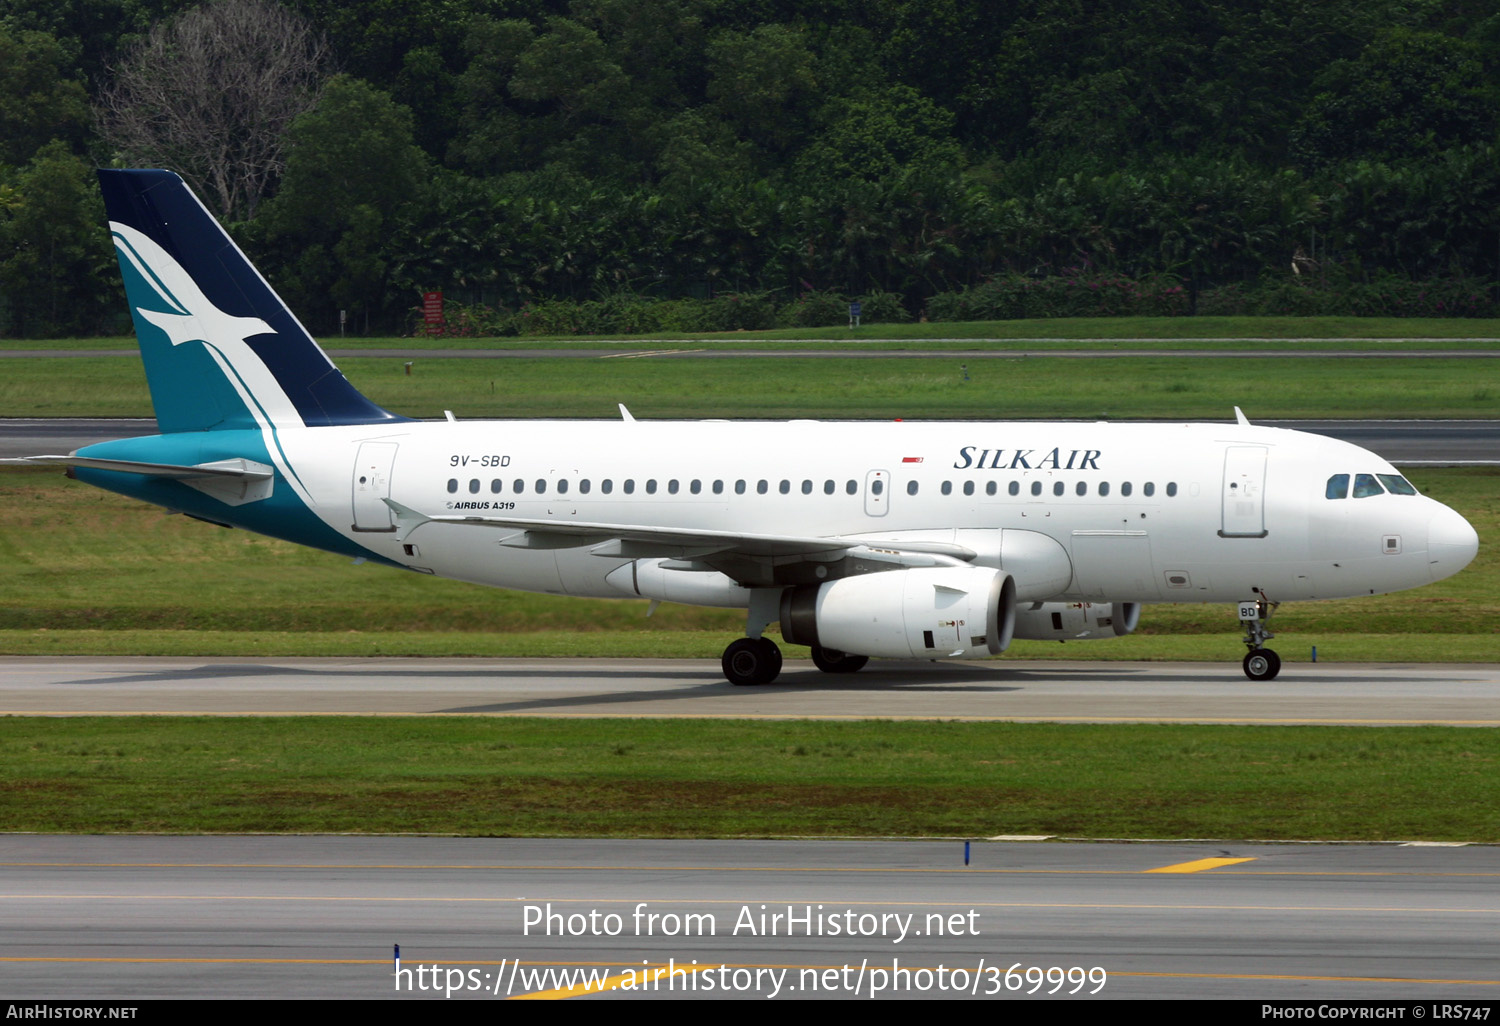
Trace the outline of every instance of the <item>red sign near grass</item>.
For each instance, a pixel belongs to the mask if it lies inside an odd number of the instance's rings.
[[[440,335],[444,324],[443,309],[443,295],[441,291],[423,293],[423,304],[424,320],[429,335]]]

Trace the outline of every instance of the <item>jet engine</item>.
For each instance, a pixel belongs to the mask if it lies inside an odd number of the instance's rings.
[[[938,567],[888,571],[788,589],[781,598],[780,619],[782,635],[788,642],[861,655],[898,658],[979,657],[1003,652],[1012,639],[1016,613],[1015,583],[1007,572],[977,567]]]
[[[1139,602],[1105,603],[1072,602],[1033,603],[1017,612],[1015,619],[1015,637],[1031,640],[1081,640],[1107,638],[1130,634],[1138,625],[1141,607]]]

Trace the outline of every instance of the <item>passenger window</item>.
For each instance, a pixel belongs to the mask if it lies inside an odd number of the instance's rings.
[[[648,479],[645,484],[645,490],[647,494],[655,494],[657,490],[657,483],[656,479]]]
[[[635,483],[633,479],[626,479],[623,484],[623,490],[625,494],[633,494],[635,487]]]
[[[1008,486],[1008,494],[1012,496],[1017,496],[1020,491],[1020,487],[1019,482],[1012,480]]]
[[[1174,482],[1169,482],[1166,487],[1166,495],[1169,497],[1174,497],[1177,493],[1177,484]]]
[[[1132,484],[1129,482],[1124,482],[1121,486],[1121,493],[1122,497],[1129,497],[1132,493]]]
[[[836,488],[836,483],[831,479],[825,480],[824,491],[825,495],[834,495]]]
[[[545,479],[537,479],[535,486],[535,491],[539,494],[544,494],[547,489],[547,483]]]
[[[501,492],[502,488],[502,483],[500,479],[492,479],[490,487],[492,494],[497,494]]]
[[[613,486],[612,479],[604,479],[601,483],[601,491],[605,494],[611,494]]]
[[[1031,494],[1034,496],[1040,496],[1042,492],[1042,481],[1033,481],[1031,487]]]
[[[679,487],[679,483],[677,479],[670,479],[667,486],[667,490],[669,494],[677,494]]]
[[[590,492],[591,486],[589,479],[581,479],[579,483],[579,490],[581,494],[587,494]]]
[[[790,480],[782,479],[779,485],[779,492],[784,495],[790,494]]]
[[[734,490],[736,495],[743,495],[746,491],[746,481],[742,479],[738,479],[735,484]]]
[[[1401,495],[1414,495],[1418,494],[1416,490],[1405,478],[1398,475],[1379,474],[1378,478],[1390,493]]]
[[[1098,493],[1100,497],[1108,497],[1110,490],[1110,484],[1107,482],[1100,482],[1098,489]]]
[[[559,494],[563,494],[567,492],[569,487],[567,479],[560,479],[557,483],[557,490]]]
[[[1075,490],[1078,497],[1086,496],[1087,492],[1087,484],[1083,481],[1079,481],[1076,486]]]
[[[811,480],[805,479],[802,483],[801,492],[805,495],[811,495],[813,488],[813,484]]]
[[[967,496],[971,496],[974,494],[975,488],[974,482],[970,481],[965,481],[963,488],[963,494]]]
[[[757,482],[756,492],[763,495],[768,492],[768,481],[762,479]]]
[[[884,486],[883,480],[876,478],[871,484],[870,490],[873,495],[878,496],[883,494]]]
[[[908,481],[907,489],[908,495],[914,496],[918,494],[919,488],[919,483],[915,480]]]
[[[952,494],[952,484],[948,481],[944,481],[941,486],[940,493],[946,496]]]
[[[1053,492],[1055,496],[1059,496],[1063,495],[1065,488],[1063,482],[1058,481],[1054,483]]]
[[[1384,494],[1384,490],[1374,476],[1370,474],[1356,474],[1353,492],[1353,498],[1362,498],[1380,494]]]
[[[480,490],[480,481],[477,479],[471,479],[468,486],[469,494],[477,494]]]
[[[713,483],[712,490],[715,495],[722,494],[724,490],[724,483],[722,479],[716,479]]]
[[[524,494],[524,481],[521,479],[516,479],[513,483],[513,491],[517,494]]]
[[[700,480],[694,478],[689,485],[690,493],[696,495],[701,493],[702,484]]]
[[[993,496],[997,494],[998,488],[998,483],[992,480],[986,483],[986,495]]]
[[[851,496],[857,494],[858,488],[858,482],[852,479],[846,482],[846,493]]]
[[[1148,482],[1143,485],[1143,494],[1148,497],[1154,496],[1155,487],[1153,482]]]
[[[450,493],[456,493],[459,487],[457,479],[449,479],[447,486],[447,491]]]

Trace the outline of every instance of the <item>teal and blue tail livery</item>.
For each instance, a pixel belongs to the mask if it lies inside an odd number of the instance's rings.
[[[354,389],[178,175],[161,170],[99,170],[110,225],[160,427],[164,434],[205,430],[266,429],[381,423],[405,420],[378,407]]]
[[[21,462],[66,466],[78,480],[216,523],[241,527],[315,547],[388,562],[349,536],[348,485],[328,487],[328,465],[341,462],[344,437],[306,431],[310,427],[349,428],[357,435],[401,430],[413,422],[381,409],[354,389],[178,176],[157,170],[99,171],[110,224],[161,434],[97,443],[65,456],[33,456]]]

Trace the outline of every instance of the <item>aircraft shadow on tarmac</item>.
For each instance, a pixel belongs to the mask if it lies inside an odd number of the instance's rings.
[[[799,670],[792,662],[776,683],[746,688],[735,688],[718,674],[695,665],[671,670],[602,666],[584,671],[570,670],[571,678],[579,682],[642,678],[699,682],[729,692],[749,695],[807,690],[813,684],[840,691],[895,687],[918,687],[931,691],[934,683],[994,682],[998,678],[1012,681],[1136,677],[1150,671],[1135,666],[1103,663],[1086,669],[1075,664],[1063,668],[1014,662],[987,662],[964,664],[955,662],[886,660],[856,674],[826,675],[809,664]],[[253,677],[300,676],[322,681],[413,676],[413,664],[364,667],[345,663],[325,667],[227,663],[163,668],[155,671],[117,673],[111,676],[81,678],[64,683],[69,686],[158,683],[211,683],[217,680]],[[435,683],[481,679],[555,679],[561,676],[557,669],[523,666],[496,668],[495,663],[478,661],[472,668],[443,667],[426,670],[422,676]],[[1016,690],[1005,686],[996,690]]]
[[[712,698],[729,717],[743,713],[747,704],[778,696],[834,694],[851,697],[851,713],[858,715],[857,694],[1005,694],[1058,683],[1160,685],[1192,688],[1223,683],[1227,694],[1237,687],[1246,698],[1262,692],[1226,675],[1220,666],[1205,666],[1187,674],[1169,664],[1101,663],[1094,665],[1006,662],[970,663],[889,660],[878,663],[855,675],[830,675],[794,661],[774,684],[735,688],[702,662],[674,668],[576,664],[565,669],[540,666],[508,666],[487,661],[464,667],[444,666],[419,671],[421,680],[437,691],[446,683],[551,681],[558,689],[585,690],[584,694],[537,695],[425,710],[442,714],[522,713],[636,705]],[[68,686],[83,688],[116,685],[198,685],[210,693],[217,684],[245,678],[295,677],[310,681],[310,690],[324,684],[339,689],[352,682],[367,681],[388,692],[390,679],[415,677],[415,664],[384,663],[366,666],[341,661],[337,665],[207,664],[166,667],[143,673],[121,673],[69,681]],[[1345,687],[1362,683],[1389,684],[1387,678],[1342,673],[1334,677],[1318,676],[1297,682],[1298,689],[1315,694],[1320,685]],[[644,676],[665,683],[665,687],[609,691],[616,682],[638,680]]]

